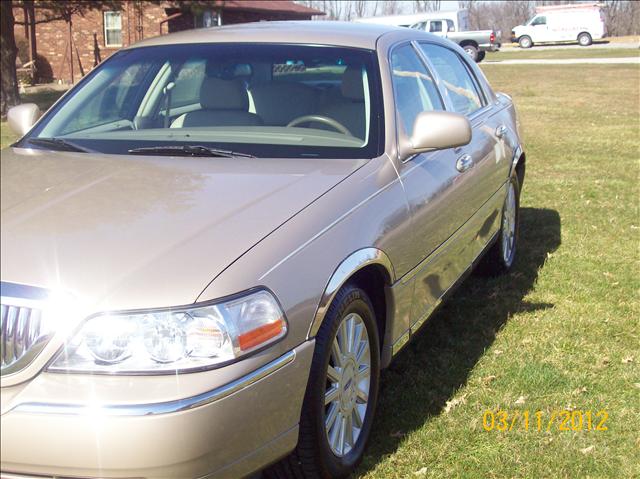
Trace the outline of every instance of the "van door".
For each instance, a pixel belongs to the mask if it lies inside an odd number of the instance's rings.
[[[532,28],[532,39],[534,43],[552,41],[550,38],[547,22],[547,17],[543,15],[535,17],[532,21],[530,25]]]
[[[548,27],[552,34],[550,41],[575,41],[579,32],[577,29],[577,21],[579,16],[579,12],[557,12],[547,16]]]

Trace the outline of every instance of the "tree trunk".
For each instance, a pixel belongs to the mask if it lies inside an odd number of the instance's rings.
[[[74,85],[74,72],[73,49],[73,42],[72,25],[72,21],[69,15],[68,24],[68,32],[69,48],[70,70],[71,84]]]
[[[0,81],[1,85],[0,98],[0,113],[3,118],[5,117],[8,109],[12,106],[16,105],[20,102],[16,71],[16,63],[17,49],[14,34],[14,19],[12,7],[12,1],[0,1],[0,50],[2,53],[0,60]]]
[[[36,25],[35,10],[33,0],[25,0],[24,3],[27,14],[25,17],[25,21],[28,25],[29,42],[30,50],[30,61],[33,61],[32,71],[33,73],[33,80],[34,84],[39,81],[39,77],[37,69],[38,64],[37,59]]]

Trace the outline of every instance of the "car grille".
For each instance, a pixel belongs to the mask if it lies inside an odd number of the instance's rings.
[[[44,327],[43,314],[41,307],[43,294],[41,288],[33,288],[6,283],[2,283],[2,296],[0,300],[0,373],[3,375],[16,372],[24,368],[41,351],[49,337]]]

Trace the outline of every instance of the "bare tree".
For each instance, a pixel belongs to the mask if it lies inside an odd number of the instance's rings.
[[[636,1],[622,0],[605,0],[605,19],[609,35],[613,36],[636,35],[640,33],[640,3]]]
[[[526,0],[516,0],[512,1],[488,2],[464,1],[459,1],[459,8],[468,9],[469,19],[469,27],[473,30],[486,29],[490,29],[501,32],[503,42],[507,40],[513,27],[523,23],[533,15],[534,9],[534,2]]]
[[[401,9],[401,4],[394,0],[385,0],[381,2],[382,12],[383,15],[395,15],[400,13]]]
[[[415,11],[420,12],[432,12],[439,11],[441,6],[441,0],[414,0],[414,7]]]
[[[366,0],[355,0],[351,3],[353,3],[353,7],[354,13],[356,18],[361,18],[366,16],[367,14],[367,4]]]
[[[16,64],[17,49],[15,41],[14,30],[13,2],[10,0],[0,1],[0,31],[1,35],[0,40],[0,49],[2,53],[0,57],[0,81],[1,85],[0,94],[0,115],[5,118],[8,109],[12,106],[17,105],[20,101],[16,72]]]

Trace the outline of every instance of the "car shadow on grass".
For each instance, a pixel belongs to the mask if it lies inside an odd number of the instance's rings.
[[[556,250],[561,243],[561,222],[558,212],[550,209],[522,208],[520,212],[520,233],[516,263],[510,275],[489,279],[472,274],[426,323],[418,334],[394,360],[391,366],[382,373],[379,402],[371,438],[363,461],[356,474],[360,475],[372,470],[384,457],[395,452],[405,435],[421,427],[432,418],[440,415],[457,390],[465,385],[473,368],[493,342],[498,332],[514,313],[552,308],[554,304],[529,302],[524,299],[533,288],[549,254]]]

